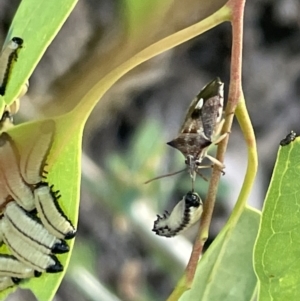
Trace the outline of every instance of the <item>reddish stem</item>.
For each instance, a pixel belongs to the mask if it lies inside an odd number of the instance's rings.
[[[223,133],[230,132],[233,119],[233,114],[240,98],[241,94],[242,62],[243,25],[245,0],[229,0],[226,5],[231,9],[232,13],[231,17],[232,31],[232,46],[231,63],[230,84],[228,101],[226,109],[226,121],[223,128]],[[186,286],[187,288],[191,287],[197,266],[198,261],[203,249],[203,247],[208,237],[208,234],[214,208],[218,185],[220,177],[220,172],[218,168],[214,168],[213,171],[206,200],[204,204],[204,208],[199,227],[198,235],[194,244],[193,249],[186,271]],[[219,144],[217,155],[217,159],[223,162],[224,160],[224,155],[227,147],[229,135]]]

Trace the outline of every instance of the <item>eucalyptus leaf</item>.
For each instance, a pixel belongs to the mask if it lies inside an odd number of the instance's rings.
[[[47,177],[48,182],[55,185],[55,189],[60,190],[61,196],[60,205],[65,213],[75,226],[77,225],[79,201],[80,167],[81,161],[81,146],[83,127],[92,110],[99,100],[116,81],[123,75],[136,66],[149,59],[188,40],[228,19],[230,10],[225,7],[207,19],[158,42],[140,52],[109,73],[100,81],[84,96],[79,104],[69,113],[53,119],[56,125],[56,130],[52,147],[47,160],[47,169],[49,173]],[[17,62],[14,67],[13,73],[4,99],[7,104],[12,102],[34,69],[37,63],[74,6],[76,2],[68,0],[64,1],[52,0],[54,1],[23,0],[15,17],[8,36],[8,41],[14,36],[18,36],[24,39],[24,47],[21,51]],[[40,301],[52,300],[64,274],[65,270],[63,273],[49,275],[44,273],[39,279],[26,279],[20,287],[30,288]],[[22,149],[27,147],[28,139],[41,125],[43,121],[37,121],[18,126],[8,131],[18,146],[22,156]],[[58,257],[66,271],[74,243],[71,239],[70,244],[70,252]],[[134,198],[134,190],[126,194],[129,200]],[[6,296],[7,292],[0,294],[0,298]],[[0,251],[6,252],[5,247],[1,247]]]
[[[199,262],[197,268],[192,287],[189,291],[185,289],[183,284],[184,282],[183,278],[180,282],[180,286],[174,291],[173,296],[177,293],[178,298],[183,293],[179,300],[182,301],[194,301],[198,300],[205,301],[217,300],[240,301],[249,301],[253,295],[256,288],[257,280],[253,268],[252,256],[253,248],[259,225],[260,215],[257,211],[246,207],[237,224],[230,231],[230,225],[225,226]],[[176,300],[177,298],[170,298],[168,300]]]
[[[300,300],[300,290],[299,286],[300,278],[300,247],[300,184],[299,178],[300,174],[300,139],[298,139],[286,146],[280,147],[269,188],[266,197],[262,213],[262,219],[258,238],[256,242],[254,255],[255,269],[260,282],[258,300],[262,301],[273,300]]]
[[[81,166],[81,142],[83,125],[73,120],[72,115],[68,114],[67,115],[54,119],[56,127],[54,137],[54,141],[47,160],[46,170],[48,173],[46,181],[54,185],[55,190],[59,190],[62,197],[59,200],[60,206],[66,215],[72,222],[76,228],[78,219],[79,197]],[[64,267],[64,271],[57,274],[48,274],[44,273],[40,278],[34,278],[23,281],[19,286],[31,289],[40,301],[52,300],[65,273],[71,256],[74,240],[68,240],[70,251],[65,254],[57,256]],[[20,157],[28,144],[31,136],[36,135],[45,120],[34,122],[26,123],[11,129],[7,132],[16,144],[20,152]],[[6,290],[0,293],[0,299],[4,298],[10,290]],[[6,247],[3,245],[0,249],[0,253],[6,252]]]

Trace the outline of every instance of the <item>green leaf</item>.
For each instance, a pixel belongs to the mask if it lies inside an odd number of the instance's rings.
[[[54,119],[56,126],[56,132],[52,149],[47,160],[49,173],[47,180],[60,190],[62,197],[60,206],[76,227],[77,223],[79,199],[81,140],[83,128],[85,122],[93,108],[106,91],[123,75],[136,66],[160,53],[176,46],[228,19],[231,11],[225,7],[205,20],[150,46],[137,54],[109,73],[90,90],[70,113]],[[10,103],[14,99],[25,82],[32,72],[38,61],[76,2],[68,0],[63,2],[56,0],[51,1],[23,0],[14,21],[8,37],[18,36],[24,39],[24,48],[20,53],[18,61],[15,65],[5,98],[6,103]],[[65,273],[50,275],[44,273],[39,279],[28,279],[20,286],[32,289],[39,300],[51,300],[55,293]],[[8,131],[20,148],[26,147],[27,138],[41,126],[41,121],[24,124]],[[70,253],[58,257],[66,271],[74,243],[74,239],[70,244]],[[6,249],[1,247],[0,252]],[[59,18],[60,16],[60,21],[56,23]],[[3,292],[0,297],[4,296]]]
[[[260,215],[258,212],[250,208],[245,209],[236,225],[230,232],[230,226],[225,226],[199,262],[197,268],[195,277],[193,283],[192,288],[184,293],[183,280],[181,280],[181,287],[177,288],[172,297],[174,297],[176,292],[178,297],[183,293],[179,300],[182,301],[192,301],[196,300],[207,301],[215,300],[242,301],[249,301],[253,295],[256,287],[257,280],[253,269],[252,258],[253,248],[259,225]],[[178,299],[169,297],[169,300],[176,300]]]
[[[300,300],[300,272],[299,250],[300,240],[300,183],[299,179],[300,169],[300,140],[296,138],[296,141],[287,146],[280,147],[277,158],[270,185],[265,200],[262,215],[262,219],[259,234],[255,247],[254,259],[255,263],[255,270],[260,281],[259,300],[263,301],[270,300]]]
[[[81,166],[81,143],[83,124],[79,124],[77,120],[74,120],[73,115],[68,114],[61,117],[54,119],[56,126],[56,130],[53,144],[49,155],[47,159],[47,165],[46,169],[48,172],[47,181],[54,186],[55,190],[60,190],[61,197],[59,203],[64,212],[76,227],[78,219],[79,197]],[[40,278],[32,278],[21,283],[21,287],[31,289],[36,296],[41,301],[52,300],[64,275],[68,265],[74,244],[74,239],[68,241],[71,250],[66,254],[57,256],[64,267],[64,272],[56,274],[48,274],[44,273]],[[22,149],[26,148],[28,141],[32,135],[37,135],[39,128],[44,121],[39,121],[35,122],[27,123],[15,127],[8,131],[17,145],[22,157]],[[7,295],[8,290],[0,293],[0,299]],[[0,253],[4,253],[6,249],[4,245],[0,249]]]
[[[19,53],[17,63],[14,65],[11,77],[7,86],[7,89],[4,97],[0,97],[0,116],[2,116],[3,108],[3,100],[7,104],[11,104],[16,98],[20,92],[22,87],[32,73],[45,51],[56,35],[69,15],[78,0],[66,0],[62,1],[58,0],[45,1],[35,0],[22,0],[14,18],[7,36],[6,43],[14,37],[21,37],[24,41],[23,47]]]

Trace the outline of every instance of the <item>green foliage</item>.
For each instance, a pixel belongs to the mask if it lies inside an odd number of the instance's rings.
[[[33,71],[48,46],[54,38],[76,3],[76,0],[56,1],[50,1],[42,2],[34,0],[22,1],[12,23],[7,39],[8,40],[15,36],[23,38],[24,42],[24,46],[20,53],[5,95],[0,101],[2,111],[4,107],[4,103],[9,104],[15,99],[22,87]],[[48,159],[49,174],[48,181],[61,191],[63,197],[60,205],[76,226],[78,217],[79,188],[80,180],[80,165],[81,143],[83,124],[78,123],[73,124],[73,119],[66,117],[62,119],[56,119],[56,128],[55,141]],[[35,294],[39,300],[51,300],[55,293],[64,275],[65,272],[50,276],[46,274],[39,278],[23,282],[22,287],[30,288]],[[24,124],[8,131],[20,148],[26,147],[26,137],[29,137],[40,125],[40,121],[32,123]],[[60,261],[62,262],[66,270],[71,254],[71,250],[68,254],[59,256]],[[11,290],[0,293],[0,299],[5,297]],[[74,241],[69,241],[70,251],[73,247]],[[0,252],[6,252],[6,247],[2,246]]]
[[[191,301],[196,300],[252,300],[257,283],[252,264],[252,255],[255,238],[259,232],[255,250],[255,268],[259,281],[259,300],[300,300],[298,251],[300,239],[298,209],[300,185],[297,181],[299,173],[299,140],[290,145],[280,149],[270,187],[266,199],[259,231],[260,213],[245,206],[247,194],[242,195],[243,203],[239,203],[225,227],[197,265],[196,275],[192,287],[188,290],[184,276],[169,300]],[[139,52],[109,73],[87,92],[77,107],[65,115],[54,118],[56,129],[54,142],[47,160],[49,174],[47,180],[62,192],[61,207],[76,227],[78,216],[80,178],[81,172],[81,147],[83,128],[89,115],[99,100],[114,83],[130,70],[149,59],[188,40],[229,19],[231,13],[226,6],[213,15],[202,21],[162,40]],[[107,160],[108,175],[95,188],[107,204],[130,216],[133,202],[143,192],[158,202],[165,200],[171,195],[174,184],[164,185],[159,181],[147,186],[143,186],[143,181],[156,176],[161,163],[160,158],[164,142],[157,143],[160,125],[148,123],[136,133],[130,153],[124,156],[113,154]],[[24,47],[21,51],[5,96],[0,99],[0,111],[14,100],[23,85],[32,73],[38,62],[76,3],[76,0],[52,1],[23,0],[16,14],[8,35],[7,41],[16,36],[24,38]],[[166,9],[171,2],[151,1],[142,2],[131,0],[124,0],[129,13],[127,17],[128,31],[131,34],[145,18],[150,18],[152,10]],[[24,281],[20,286],[32,290],[39,300],[52,300],[65,272],[54,275],[43,274],[41,278]],[[21,150],[26,147],[27,138],[40,127],[42,120],[30,123],[25,123],[8,131]],[[70,253],[58,257],[66,269],[71,256],[74,239],[70,243]],[[0,293],[0,298],[4,298],[11,290]],[[3,254],[8,251],[3,245],[0,250]]]
[[[300,140],[298,139],[287,146],[280,147],[272,178],[269,189],[266,196],[262,213],[262,219],[259,233],[255,248],[254,259],[256,272],[260,282],[259,291],[259,300],[265,301],[270,300],[300,300],[299,277],[300,264],[299,259],[300,229],[300,212],[299,208],[300,200],[300,185],[298,180],[300,172]]]
[[[11,104],[19,93],[22,87],[32,73],[45,51],[60,29],[77,2],[77,0],[64,0],[63,2],[58,0],[49,1],[29,0],[23,0],[21,3],[11,25],[6,41],[7,42],[14,37],[21,37],[24,41],[23,47],[19,53],[17,65],[15,64],[11,79],[7,87],[7,90],[4,97],[0,97],[0,115],[2,115],[4,104]]]

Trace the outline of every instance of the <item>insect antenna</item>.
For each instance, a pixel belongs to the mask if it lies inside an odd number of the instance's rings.
[[[187,168],[185,168],[179,171],[163,175],[159,176],[156,177],[149,180],[143,183],[146,184],[147,184],[153,181],[163,178],[175,175],[187,170]]]

